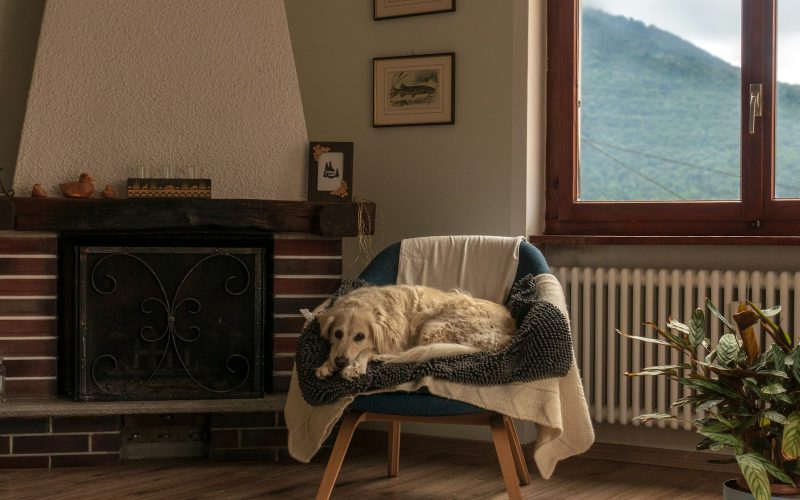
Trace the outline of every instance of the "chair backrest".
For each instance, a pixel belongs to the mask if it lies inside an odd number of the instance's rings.
[[[391,245],[379,253],[368,265],[360,275],[359,278],[373,285],[387,285],[396,283],[400,256],[400,242]],[[514,282],[529,274],[537,275],[549,272],[549,268],[544,257],[538,249],[527,241],[521,241],[519,249],[519,260]]]

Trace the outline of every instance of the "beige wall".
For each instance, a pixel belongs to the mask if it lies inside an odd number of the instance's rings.
[[[526,148],[527,92],[527,0],[502,1],[472,0],[458,2],[457,12],[378,21],[372,19],[371,0],[286,0],[286,8],[309,136],[310,140],[354,141],[354,196],[377,202],[379,216],[374,246],[377,250],[401,238],[441,234],[473,234],[518,235],[526,232],[527,162]],[[456,52],[455,125],[372,128],[372,57],[448,52]],[[356,274],[363,262],[352,263],[360,255],[353,241],[345,249],[346,272]]]
[[[44,0],[0,0],[0,76],[0,141],[0,180],[6,187],[10,188],[16,161],[30,83],[40,26],[45,4]]]
[[[91,173],[99,187],[112,182],[121,193],[125,177],[138,174],[138,166],[200,166],[214,181],[214,196],[304,200],[307,138],[282,0],[113,0],[51,0],[47,2],[14,183],[20,194],[27,194],[33,182],[40,182],[53,192],[59,182],[75,179],[82,170]]]

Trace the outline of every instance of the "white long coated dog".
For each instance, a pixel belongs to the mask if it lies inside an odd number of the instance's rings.
[[[317,378],[327,378],[338,372],[348,381],[365,373],[369,360],[376,359],[391,363],[418,362],[437,357],[481,351],[494,351],[503,348],[511,339],[515,332],[515,324],[506,308],[490,301],[473,298],[468,294],[455,290],[447,292],[424,286],[391,285],[379,287],[362,287],[342,297],[330,308],[318,316],[322,336],[331,343],[330,356],[316,371]]]

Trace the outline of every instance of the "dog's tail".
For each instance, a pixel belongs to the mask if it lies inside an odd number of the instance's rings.
[[[400,363],[423,362],[434,358],[479,352],[481,350],[475,347],[451,343],[435,343],[426,345],[418,346],[403,352],[386,360],[385,363]]]

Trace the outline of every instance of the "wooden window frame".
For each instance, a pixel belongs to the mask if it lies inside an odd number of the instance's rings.
[[[774,199],[775,95],[775,0],[742,0],[742,29],[743,35],[741,93],[742,118],[741,153],[742,160],[741,201],[613,202],[577,202],[578,150],[578,128],[579,0],[547,0],[547,29],[546,194],[545,233],[556,235],[653,235],[722,236],[793,235],[800,234],[800,200]],[[763,84],[763,116],[756,121],[756,134],[747,134],[746,126],[750,82]]]

